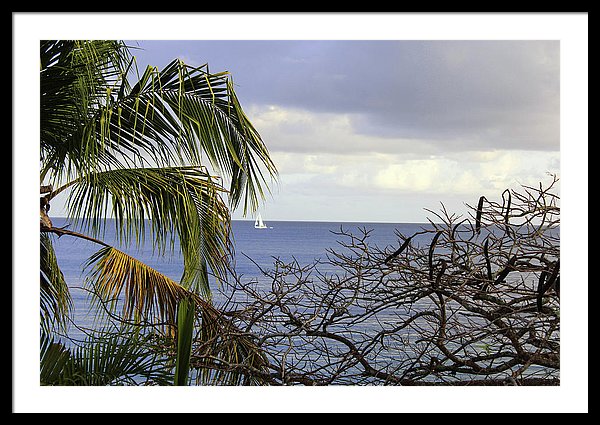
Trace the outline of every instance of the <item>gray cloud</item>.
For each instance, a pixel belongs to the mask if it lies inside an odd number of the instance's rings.
[[[339,113],[352,114],[352,128],[356,134],[396,139],[425,139],[441,150],[512,149],[559,150],[559,41],[298,41],[276,40],[257,41],[241,40],[235,41],[147,41],[139,43],[153,59],[165,62],[177,56],[198,65],[208,62],[212,71],[231,71],[242,104],[274,105],[323,113]],[[146,53],[139,51],[138,56],[143,60]]]

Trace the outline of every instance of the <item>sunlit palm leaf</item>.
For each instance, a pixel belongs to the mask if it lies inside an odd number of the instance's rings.
[[[105,247],[92,255],[86,263],[86,267],[89,271],[86,281],[90,288],[110,310],[115,310],[120,307],[123,319],[172,326],[176,325],[177,306],[182,299],[191,297],[203,312],[214,320],[218,320],[219,312],[208,302],[196,294],[188,290],[173,280],[137,259],[113,247]]]
[[[86,266],[93,268],[86,280],[103,302],[107,302],[109,308],[113,310],[122,304],[121,315],[126,320],[133,319],[138,322],[145,321],[173,325],[175,321],[178,302],[187,295],[188,291],[176,282],[129,255],[112,247],[105,247],[90,257]]]
[[[150,267],[130,256],[112,247],[105,247],[89,258],[88,266],[93,268],[87,279],[94,293],[112,310],[120,309],[123,319],[160,325],[164,325],[164,331],[167,336],[177,323],[177,307],[183,299],[192,299],[201,316],[201,331],[194,341],[194,347],[192,355],[192,368],[203,370],[200,379],[202,383],[240,383],[257,382],[246,376],[244,366],[262,370],[266,368],[265,358],[249,336],[242,333],[211,304]]]

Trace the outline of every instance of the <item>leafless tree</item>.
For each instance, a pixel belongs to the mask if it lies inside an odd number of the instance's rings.
[[[559,299],[560,289],[559,197],[554,193],[558,179],[554,177],[547,187],[523,187],[519,191],[506,190],[498,202],[481,197],[467,218],[451,214],[442,206],[441,212],[429,211],[436,217],[415,234],[405,235],[396,230],[399,245],[380,248],[370,243],[370,230],[364,228],[354,235],[341,227],[337,235],[341,246],[329,250],[326,260],[305,265],[275,260],[271,269],[261,269],[262,279],[244,282],[240,277],[229,282],[228,301],[223,307],[236,333],[251,336],[264,355],[261,369],[249,365],[206,361],[198,349],[192,357],[206,367],[241,372],[269,385],[559,385],[559,332],[560,328]]]

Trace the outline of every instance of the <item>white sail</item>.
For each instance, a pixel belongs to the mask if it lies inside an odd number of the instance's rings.
[[[262,220],[260,213],[259,213],[255,221],[255,228],[262,229],[267,228],[267,227]]]

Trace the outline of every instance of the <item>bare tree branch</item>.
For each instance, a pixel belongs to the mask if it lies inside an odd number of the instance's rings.
[[[234,277],[227,292],[227,314],[239,329],[252,336],[267,359],[271,373],[250,370],[246,365],[222,364],[211,366],[259,376],[271,385],[558,385],[560,367],[559,344],[560,324],[558,283],[560,277],[559,208],[552,188],[557,181],[555,177],[548,188],[524,188],[524,193],[504,191],[501,203],[481,198],[475,211],[475,221],[448,213],[443,206],[436,221],[410,236],[398,233],[399,247],[378,248],[369,243],[370,231],[362,228],[357,235],[340,228],[338,248],[328,250],[327,260],[301,266],[295,261],[286,263],[276,259],[272,269],[260,269],[262,279],[248,282]]]

